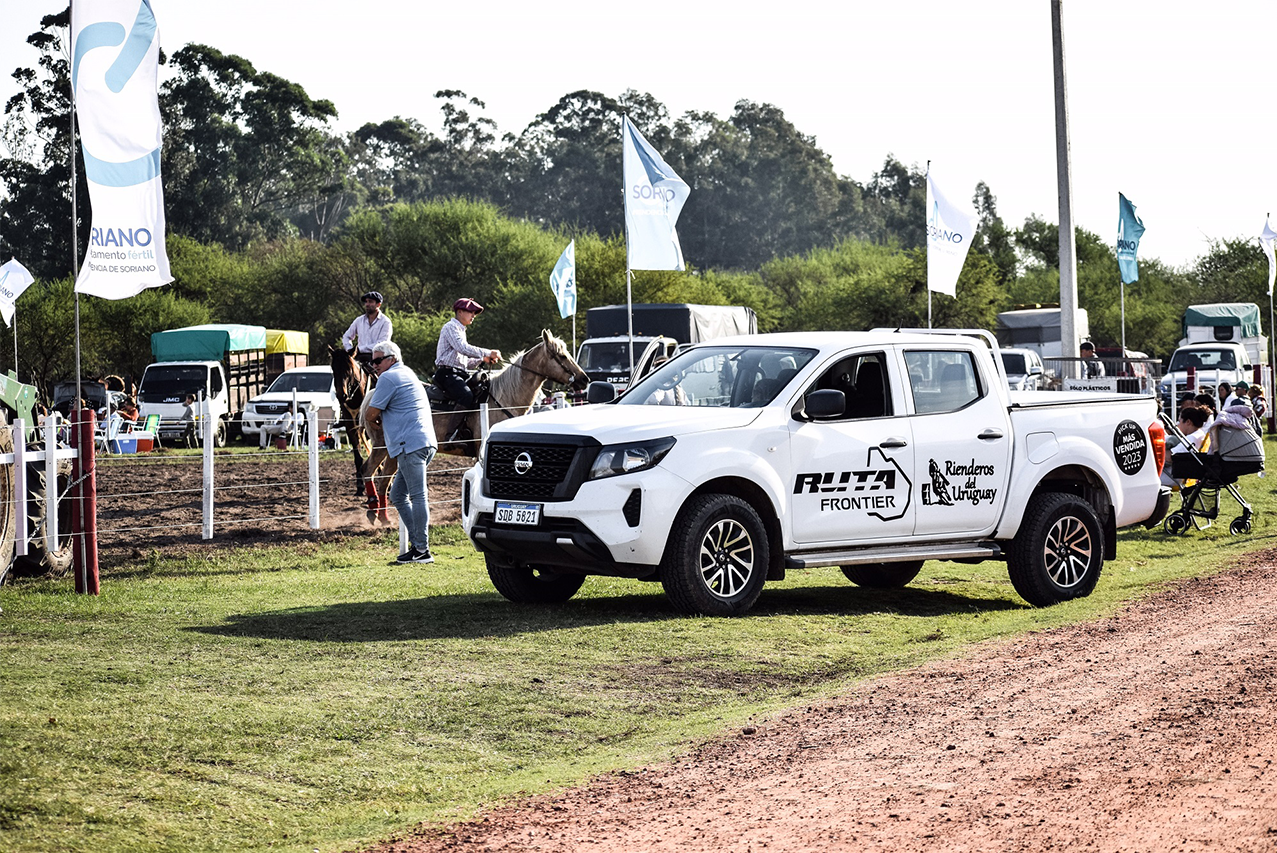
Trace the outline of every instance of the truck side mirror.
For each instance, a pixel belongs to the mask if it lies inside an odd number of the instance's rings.
[[[825,389],[812,392],[804,397],[804,409],[807,417],[813,420],[837,418],[844,414],[846,407],[846,397],[844,391],[832,389]]]
[[[617,394],[614,386],[607,382],[596,381],[589,383],[586,393],[586,402],[591,404],[600,403],[608,403],[616,399]]]
[[[1043,372],[1043,367],[1040,365],[1032,365],[1029,369],[1029,375],[1041,375]]]

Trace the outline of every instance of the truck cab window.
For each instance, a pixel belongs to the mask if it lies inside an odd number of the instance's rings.
[[[925,414],[956,411],[969,405],[984,396],[970,352],[946,351],[912,351],[905,353],[905,360],[910,377],[912,397],[916,414]]]
[[[859,419],[885,417],[893,414],[884,353],[866,353],[847,357],[840,360],[824,372],[808,390],[838,390],[844,393],[846,401],[843,418],[848,419]]]

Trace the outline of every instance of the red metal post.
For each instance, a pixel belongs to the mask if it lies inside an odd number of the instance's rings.
[[[85,408],[79,411],[79,416],[73,425],[72,442],[77,451],[73,464],[72,520],[75,581],[76,592],[97,595],[100,591],[96,521],[96,485],[95,462],[95,414],[92,409]]]

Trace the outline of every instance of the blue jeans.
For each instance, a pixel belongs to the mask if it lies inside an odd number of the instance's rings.
[[[411,546],[420,551],[428,550],[429,511],[426,479],[428,465],[435,452],[434,446],[416,450],[398,455],[398,471],[390,488],[389,496],[407,530]]]

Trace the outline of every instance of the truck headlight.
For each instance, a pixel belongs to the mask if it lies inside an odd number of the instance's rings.
[[[587,479],[592,480],[649,469],[658,464],[674,445],[676,441],[673,436],[649,441],[605,446],[600,450],[591,468]]]

